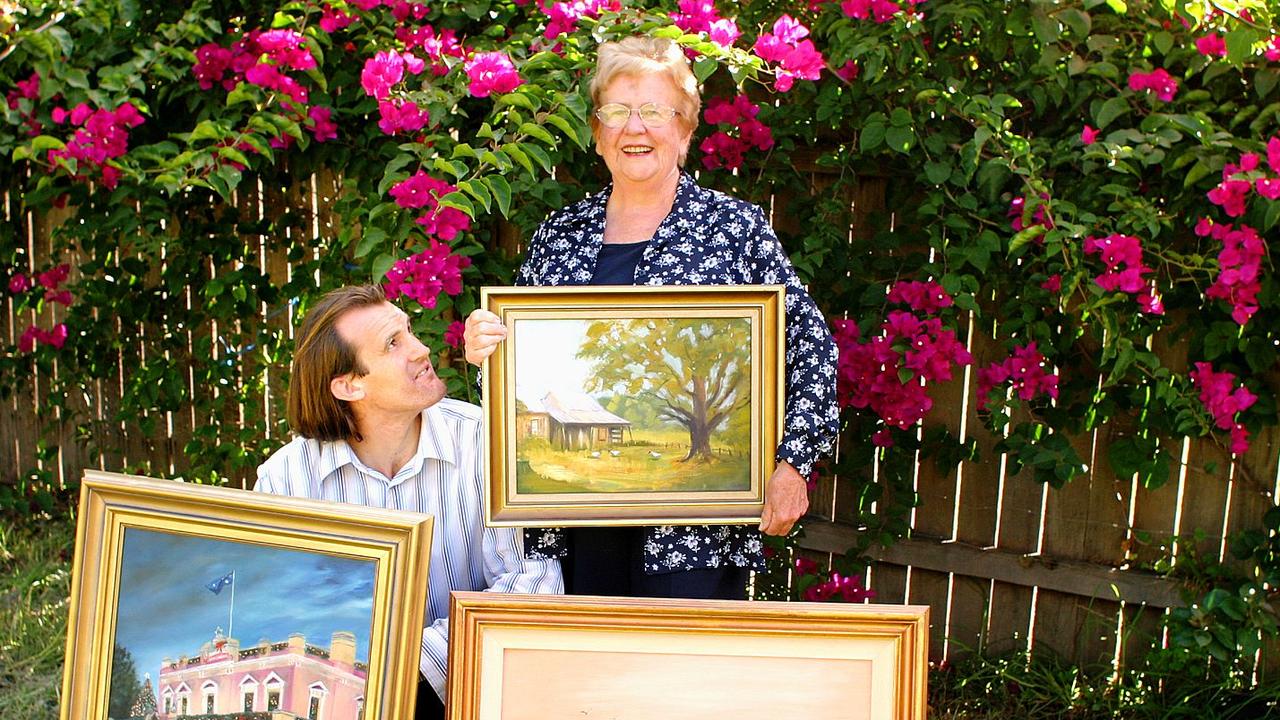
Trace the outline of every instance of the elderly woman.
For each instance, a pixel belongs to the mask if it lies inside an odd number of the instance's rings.
[[[777,469],[766,484],[766,499],[759,527],[715,526],[632,528],[576,528],[566,531],[526,531],[526,552],[531,558],[563,558],[567,592],[652,597],[703,597],[733,599],[745,597],[749,572],[764,564],[760,532],[784,536],[808,507],[806,478],[818,458],[830,451],[837,427],[835,396],[836,349],[821,313],[798,280],[762,209],[699,185],[681,170],[701,110],[697,83],[679,46],[665,39],[634,37],[600,46],[597,69],[589,87],[595,108],[591,124],[596,149],[611,173],[612,183],[600,192],[551,215],[535,232],[516,281],[520,285],[600,285],[786,284],[786,387],[784,435],[777,449]],[[479,308],[467,318],[465,336],[466,360],[478,366],[506,336],[506,329],[494,314]]]

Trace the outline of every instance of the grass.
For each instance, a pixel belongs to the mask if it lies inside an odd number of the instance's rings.
[[[65,646],[71,560],[74,546],[74,527],[69,521],[42,520],[36,528],[28,519],[15,523],[10,517],[0,524],[0,717],[28,720],[52,720],[57,717]]]
[[[1272,683],[1256,688],[1241,687],[1238,682],[1185,667],[1159,669],[1154,666],[1143,672],[1129,672],[1116,679],[1110,667],[1087,671],[1071,664],[1038,658],[1028,663],[1025,653],[999,657],[971,657],[944,669],[931,671],[929,679],[930,720],[993,720],[1011,718],[1022,720],[1100,720],[1116,718],[1127,720],[1261,720],[1280,717],[1280,685]]]
[[[520,450],[521,461],[517,467],[517,488],[526,493],[588,492],[645,492],[705,490],[716,491],[747,490],[750,486],[750,461],[747,455],[715,455],[711,460],[681,462],[688,449],[686,433],[683,446],[678,444],[669,446],[648,442],[599,448],[594,456],[589,450],[557,450],[542,440],[525,440]]]

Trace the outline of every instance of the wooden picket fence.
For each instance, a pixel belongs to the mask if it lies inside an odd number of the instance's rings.
[[[1177,587],[1157,575],[1136,568],[1154,559],[1154,546],[1181,538],[1172,551],[1232,563],[1223,537],[1259,524],[1276,497],[1280,435],[1274,427],[1256,436],[1249,453],[1235,461],[1207,439],[1185,441],[1175,479],[1158,490],[1146,490],[1133,479],[1112,477],[1105,460],[1107,445],[1127,430],[1111,425],[1071,440],[1089,470],[1057,491],[1024,475],[1012,476],[993,447],[997,440],[979,422],[973,400],[973,369],[934,391],[935,405],[925,425],[944,425],[962,439],[976,439],[982,458],[941,475],[929,461],[917,464],[916,487],[923,503],[912,516],[913,537],[877,551],[868,579],[878,602],[926,604],[932,607],[931,649],[934,660],[954,659],[972,652],[1032,651],[1082,663],[1120,665],[1158,638],[1161,617],[1166,608],[1182,604]],[[37,371],[10,397],[0,399],[0,484],[11,484],[34,467],[64,479],[76,478],[87,466],[119,471],[146,467],[155,474],[181,474],[187,466],[182,449],[197,428],[213,425],[230,434],[249,412],[273,413],[278,370],[268,367],[267,397],[252,407],[229,407],[217,418],[196,417],[193,409],[169,413],[150,434],[127,420],[114,419],[131,370],[122,362],[117,379],[97,383],[73,412],[95,420],[96,443],[110,451],[92,460],[72,434],[70,418],[57,418],[42,402],[52,379]],[[341,180],[323,173],[282,189],[247,183],[236,198],[241,220],[279,217],[286,207],[298,216],[289,230],[297,241],[333,236],[334,220],[328,210]],[[802,552],[825,563],[852,545],[856,530],[846,523],[853,498],[838,476],[822,479],[805,530]],[[4,194],[0,218],[18,229],[34,268],[51,263],[51,229],[62,217],[24,217],[17,196]],[[847,198],[856,214],[850,237],[862,231],[860,216],[884,207],[884,181],[863,180]],[[976,367],[1002,358],[1001,344],[977,323],[968,330]],[[5,294],[0,336],[9,345],[37,318],[18,314]],[[282,253],[261,252],[242,261],[260,266],[281,282],[291,270]],[[1157,336],[1152,345],[1168,366],[1181,371],[1188,365],[1184,349]],[[786,207],[805,198],[777,196],[770,205],[775,225],[784,237],[794,222]],[[496,229],[492,246],[511,253],[519,242],[509,225]],[[241,320],[282,326],[289,313],[265,306],[258,317]],[[831,185],[820,169],[806,162],[815,194]],[[189,381],[191,397],[206,397],[219,391]],[[1274,673],[1280,652],[1266,649],[1267,675]],[[172,297],[178,312],[200,298]],[[40,451],[41,440],[58,450],[45,458]],[[249,478],[243,471],[229,480],[242,486]],[[51,419],[56,429],[41,435]],[[222,269],[208,267],[211,278]]]

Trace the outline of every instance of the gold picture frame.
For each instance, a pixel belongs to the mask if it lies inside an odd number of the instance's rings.
[[[61,720],[95,720],[155,713],[161,718],[190,714],[279,711],[305,718],[313,708],[321,718],[410,719],[416,694],[433,521],[432,516],[88,470],[81,486],[62,695]],[[236,591],[242,595],[237,618]]]
[[[483,364],[482,387],[486,438],[486,522],[493,526],[579,526],[748,523],[760,520],[766,481],[773,472],[783,410],[784,286],[623,287],[483,287],[480,305],[500,316],[509,333]]]
[[[447,719],[452,720],[532,720],[585,717],[636,720],[707,717],[803,717],[815,720],[925,720],[929,607],[914,606],[514,595],[454,592],[452,600]]]

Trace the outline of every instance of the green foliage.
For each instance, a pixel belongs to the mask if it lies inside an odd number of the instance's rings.
[[[63,651],[66,635],[73,525],[64,521],[55,521],[38,528],[0,524],[0,638],[0,716],[36,720],[52,720],[58,716],[57,696],[61,683]]]

